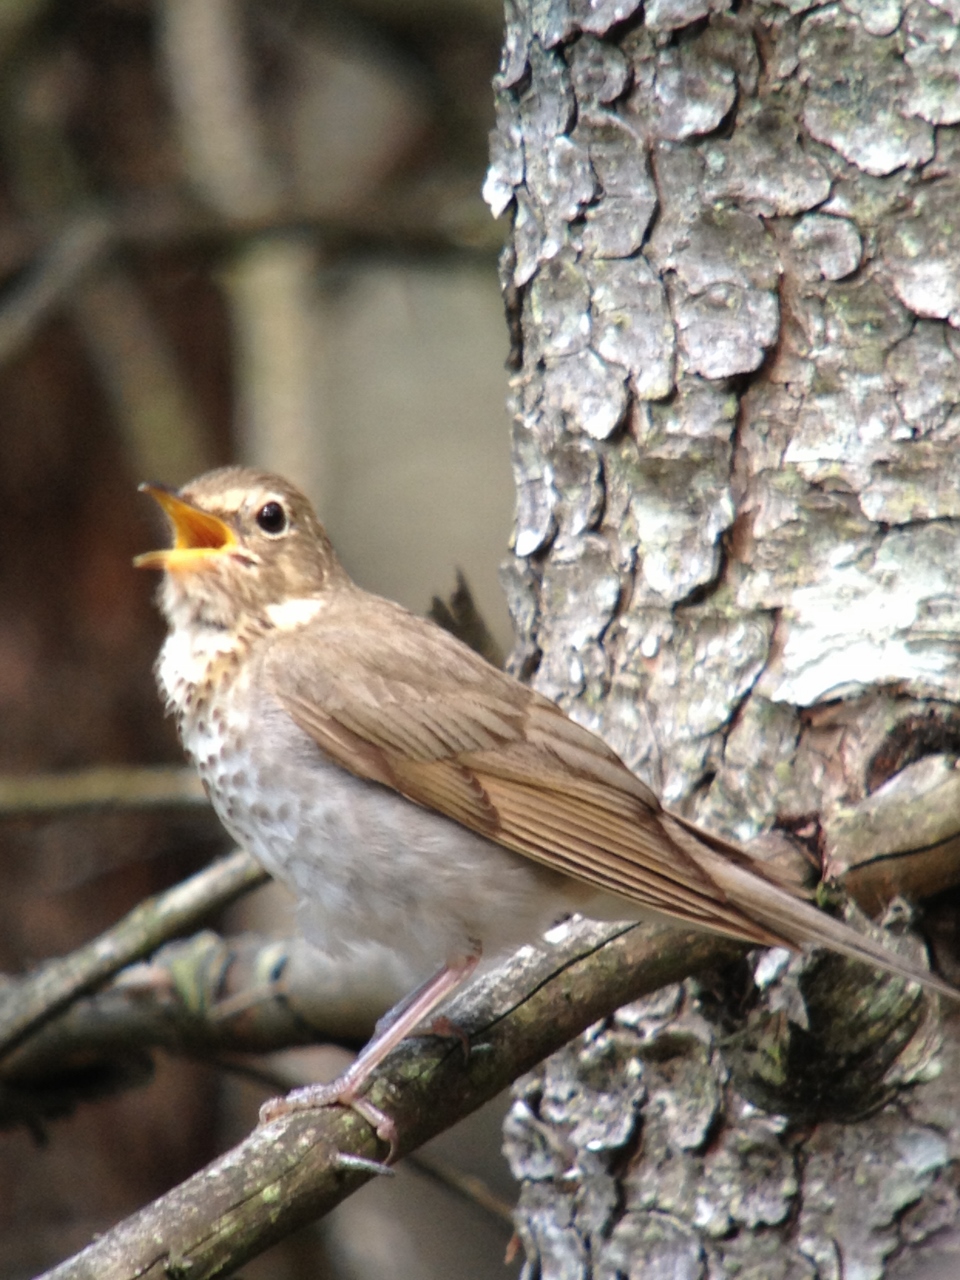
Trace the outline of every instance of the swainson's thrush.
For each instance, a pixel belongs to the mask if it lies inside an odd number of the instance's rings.
[[[572,911],[607,920],[664,916],[760,945],[822,945],[956,996],[955,990],[795,896],[742,850],[669,813],[602,740],[567,717],[555,704],[490,665],[442,628],[356,586],[344,572],[306,497],[282,478],[251,469],[230,467],[204,474],[175,494],[155,485],[142,486],[162,505],[173,526],[174,546],[138,557],[139,566],[165,570],[159,602],[170,628],[156,668],[162,693],[225,828],[299,897],[308,935],[331,953],[374,939],[437,973],[396,1009],[350,1069],[334,1085],[306,1088],[266,1106],[265,1117],[338,1100],[384,1122],[357,1094],[375,1065],[471,972],[480,957],[517,948]]]

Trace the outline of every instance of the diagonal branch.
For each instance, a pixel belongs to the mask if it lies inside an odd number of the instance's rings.
[[[400,1046],[377,1072],[368,1096],[396,1120],[400,1154],[407,1154],[493,1097],[518,1076],[618,1006],[712,965],[728,962],[745,952],[741,944],[703,934],[640,926],[613,928],[580,921],[565,928],[562,942],[526,948],[451,1004],[448,1015],[471,1034],[473,1049],[466,1063],[458,1046],[428,1036]],[[194,1280],[225,1275],[305,1223],[327,1212],[376,1173],[370,1162],[386,1154],[367,1123],[349,1109],[329,1108],[317,1112],[296,1114],[253,1132],[243,1143],[43,1276],[43,1280],[142,1280],[188,1274]]]
[[[370,1038],[377,1018],[409,990],[414,976],[393,953],[373,946],[354,956],[335,960],[322,954],[301,938],[265,939],[250,934],[225,939],[208,929],[165,945],[147,960],[127,967],[110,982],[76,1001],[30,1034],[0,1060],[0,1129],[26,1124],[38,1129],[46,1120],[63,1115],[85,1100],[143,1083],[151,1050],[157,1048],[238,1070],[237,1054],[262,1054],[301,1044],[336,1043],[355,1048]],[[285,1086],[274,1080],[274,1091]]]
[[[85,211],[69,223],[20,281],[6,292],[0,312],[0,365],[4,365],[19,353],[55,310],[103,260],[112,247],[115,234],[110,219],[96,211]]]
[[[247,891],[265,882],[269,877],[250,855],[238,849],[176,886],[139,904],[113,927],[69,955],[46,962],[23,978],[7,980],[0,988],[0,1055],[11,1050],[29,1033],[84,992],[100,984],[127,965],[147,955],[168,940],[197,926],[205,916],[222,908]]]

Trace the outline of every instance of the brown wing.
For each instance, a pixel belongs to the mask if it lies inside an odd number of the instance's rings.
[[[784,940],[748,917],[730,901],[716,883],[665,831],[659,801],[598,737],[574,723],[552,703],[491,666],[443,630],[378,597],[353,591],[330,603],[308,627],[309,644],[302,631],[275,635],[263,656],[266,685],[299,726],[336,762],[547,866],[657,912],[761,944],[783,945]]]

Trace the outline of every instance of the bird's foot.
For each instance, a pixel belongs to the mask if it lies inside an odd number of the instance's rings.
[[[389,1145],[387,1165],[395,1158],[398,1146],[398,1132],[394,1121],[365,1097],[358,1097],[358,1092],[368,1081],[375,1070],[395,1047],[433,1013],[434,1009],[474,971],[479,959],[479,946],[467,956],[450,962],[382,1019],[373,1038],[344,1074],[330,1084],[305,1086],[294,1090],[285,1097],[271,1100],[260,1109],[260,1124],[266,1124],[297,1111],[340,1105],[353,1109],[372,1126],[378,1138]],[[469,1042],[464,1032],[446,1019],[440,1018],[432,1022],[437,1034],[455,1036],[469,1051]]]
[[[471,1044],[469,1035],[461,1026],[455,1023],[445,1016],[441,1015],[432,1019],[419,1034],[426,1034],[457,1041],[462,1049],[465,1062],[470,1060]]]
[[[354,1090],[358,1086],[346,1076],[327,1084],[305,1086],[293,1090],[285,1096],[269,1100],[260,1108],[259,1121],[261,1126],[294,1113],[338,1105],[352,1109],[370,1124],[379,1139],[388,1145],[389,1149],[384,1165],[390,1165],[396,1156],[399,1137],[394,1120],[366,1098],[357,1096]]]

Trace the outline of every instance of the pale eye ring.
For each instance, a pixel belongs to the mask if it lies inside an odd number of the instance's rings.
[[[262,531],[272,536],[278,536],[287,530],[288,521],[286,512],[281,503],[272,500],[265,503],[257,512],[255,518],[257,524]]]

